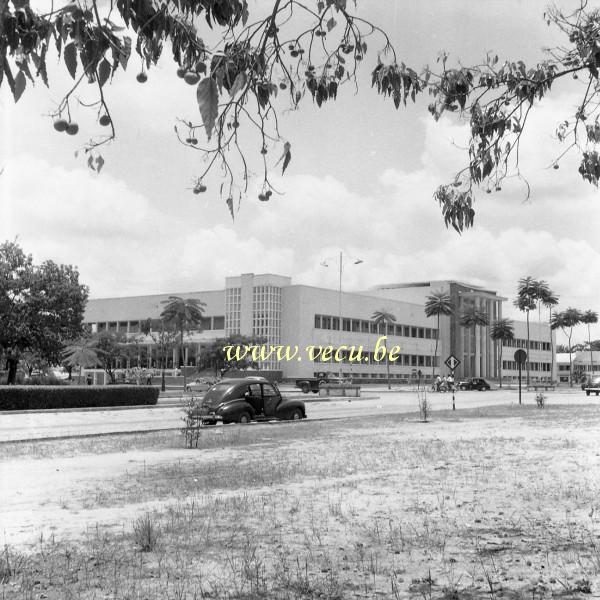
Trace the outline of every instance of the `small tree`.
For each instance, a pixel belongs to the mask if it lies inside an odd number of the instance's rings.
[[[551,324],[551,328],[554,330],[560,328],[567,337],[568,338],[569,368],[569,383],[572,388],[573,382],[572,351],[573,347],[571,343],[573,328],[577,325],[581,323],[582,313],[577,309],[569,307],[564,311],[555,313],[552,317]]]
[[[551,290],[549,289],[541,296],[540,301],[545,307],[549,309],[549,318],[548,322],[551,323],[552,317],[552,311],[554,306],[558,305],[559,297]],[[550,327],[550,340],[551,362],[551,367],[550,374],[552,380],[554,372],[554,356],[553,331]]]
[[[106,331],[96,334],[92,339],[93,347],[98,355],[98,362],[109,377],[111,382],[115,384],[115,377],[114,372],[117,366],[118,360],[124,357],[124,347],[126,343],[125,335],[121,332],[115,332]]]
[[[492,340],[499,342],[498,346],[499,350],[499,357],[498,361],[499,367],[499,385],[502,389],[502,364],[503,342],[514,339],[514,328],[511,321],[508,319],[500,319],[493,322],[490,331],[490,336]]]
[[[161,391],[165,392],[166,388],[165,375],[167,351],[172,348],[176,341],[176,332],[169,330],[163,319],[160,322],[160,328],[157,332],[152,330],[152,319],[148,318],[140,323],[140,329],[144,335],[149,336],[157,347],[159,352],[161,371]]]
[[[82,368],[88,368],[97,366],[99,362],[98,353],[95,344],[95,340],[88,338],[83,338],[68,345],[63,352],[63,359],[64,363],[72,368],[79,367],[78,382],[81,383],[81,376]]]
[[[381,324],[385,327],[386,336],[390,325],[396,322],[396,317],[391,313],[382,309],[381,311],[375,311],[372,317],[376,326],[377,326],[378,330]],[[387,350],[387,338],[384,341],[384,346],[386,353],[386,366],[388,389],[391,389],[390,375],[389,364],[389,354]]]
[[[514,301],[514,306],[521,311],[526,313],[527,335],[527,349],[526,372],[526,384],[530,385],[530,369],[529,365],[530,343],[530,311],[535,309],[537,305],[538,295],[540,288],[539,282],[530,276],[519,279],[517,293],[517,297]]]
[[[198,328],[201,322],[204,308],[206,304],[197,299],[186,299],[176,296],[169,296],[168,299],[162,302],[165,306],[160,316],[166,323],[171,323],[180,332],[180,365],[184,359],[184,331],[188,331],[192,328]],[[183,389],[186,390],[186,383],[187,375],[184,363],[183,375],[184,375]]]
[[[443,315],[448,316],[452,314],[454,309],[450,296],[447,292],[439,290],[434,292],[426,298],[425,309],[426,317],[437,316],[437,332],[435,345],[434,358],[432,369],[432,378],[435,378],[435,373],[438,351],[438,347],[440,332],[440,317]]]
[[[595,372],[594,371],[593,362],[593,354],[591,336],[590,325],[598,322],[598,314],[594,311],[588,310],[582,313],[581,319],[581,323],[587,325],[588,333],[588,344],[590,355],[590,365],[591,373]]]

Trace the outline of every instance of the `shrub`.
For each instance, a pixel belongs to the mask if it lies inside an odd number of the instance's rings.
[[[36,386],[14,386],[0,387],[0,410],[56,409],[65,408],[98,407],[141,405],[153,405],[157,403],[159,392],[158,388],[150,386],[47,386],[40,385]]]
[[[159,526],[150,514],[147,513],[133,522],[133,532],[135,544],[137,545],[142,552],[149,552],[155,549],[161,537],[162,532]]]

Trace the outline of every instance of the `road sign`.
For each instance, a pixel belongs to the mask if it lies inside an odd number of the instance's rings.
[[[514,354],[514,358],[518,365],[519,364],[525,364],[527,357],[527,353],[526,351],[522,349],[517,349]]]
[[[461,361],[453,355],[450,355],[445,361],[445,365],[453,371],[457,368]]]

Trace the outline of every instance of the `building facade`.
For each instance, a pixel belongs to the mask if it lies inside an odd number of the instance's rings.
[[[272,274],[243,274],[236,277],[226,277],[224,289],[175,294],[184,298],[197,298],[206,304],[201,328],[186,337],[183,357],[176,348],[169,358],[169,365],[197,365],[203,345],[235,335],[259,338],[268,346],[288,349],[288,359],[273,353],[261,360],[261,369],[282,371],[284,378],[312,376],[319,371],[332,371],[364,382],[387,378],[388,366],[380,353],[382,347],[395,352],[394,360],[388,362],[392,381],[410,381],[448,372],[444,362],[451,354],[461,361],[454,373],[457,379],[474,376],[498,379],[501,367],[504,379],[513,380],[518,374],[514,356],[515,349],[527,346],[527,328],[525,323],[514,321],[515,339],[501,347],[489,337],[489,326],[462,327],[459,316],[470,306],[486,314],[490,323],[502,317],[502,304],[506,300],[494,291],[456,281],[442,281],[381,285],[365,291],[350,292],[293,284],[291,278]],[[149,318],[154,332],[161,330],[160,315],[169,294],[123,298],[93,299],[88,302],[85,321],[93,331],[122,331],[131,336],[140,336],[140,324]],[[530,377],[533,381],[554,380],[556,371],[551,333],[547,324],[535,322],[529,325]],[[437,318],[425,316],[424,306],[428,296],[437,291],[448,292],[454,307],[453,315],[440,317],[438,331]],[[140,340],[147,365],[157,360],[155,336],[149,335]],[[374,316],[377,311],[392,314],[395,320],[388,325],[376,325]],[[358,361],[356,353],[360,348],[361,356]]]

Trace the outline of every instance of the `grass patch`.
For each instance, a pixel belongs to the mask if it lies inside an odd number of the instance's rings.
[[[121,600],[143,598],[271,598],[284,600],[325,598],[538,599],[554,597],[582,598],[600,592],[600,458],[596,440],[600,414],[594,406],[560,406],[552,403],[543,410],[531,407],[496,407],[431,413],[427,426],[419,422],[419,414],[276,425],[231,426],[205,429],[199,439],[199,449],[185,449],[177,432],[97,438],[78,451],[111,456],[143,451],[144,462],[76,487],[64,512],[107,511],[103,521],[79,535],[43,539],[25,555],[10,547],[8,553],[26,562],[27,568],[0,568],[0,598],[117,598]],[[49,456],[68,457],[78,450],[68,441],[43,442]],[[17,459],[30,457],[32,448],[6,445],[0,448]],[[154,509],[141,508],[141,501],[154,501]]]

